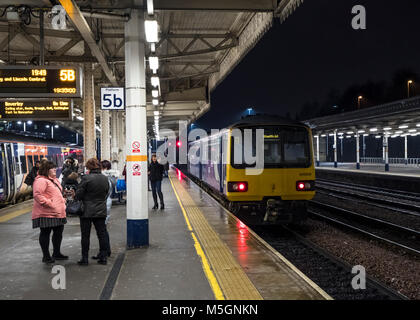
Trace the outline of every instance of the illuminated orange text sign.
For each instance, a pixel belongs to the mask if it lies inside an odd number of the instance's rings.
[[[31,98],[38,97],[43,98],[75,97],[81,98],[81,72],[79,68],[73,67],[44,67],[34,66],[30,67],[26,66],[2,66],[0,69],[0,97],[21,98]]]

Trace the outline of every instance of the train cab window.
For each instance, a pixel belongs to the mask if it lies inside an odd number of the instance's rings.
[[[25,174],[27,173],[27,170],[26,157],[22,155],[23,156],[20,156],[21,167],[22,169],[22,173]]]
[[[303,131],[295,131],[293,132],[285,132],[284,137],[284,161],[287,163],[296,163],[303,164],[307,163],[309,156],[309,150],[308,146],[307,133]]]

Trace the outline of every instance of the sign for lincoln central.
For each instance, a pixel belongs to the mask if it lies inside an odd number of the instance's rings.
[[[25,99],[14,100],[8,99],[6,100],[0,100],[0,119],[5,120],[18,120],[22,119],[41,120],[71,120],[72,116],[72,100],[68,99],[33,99],[29,100]]]
[[[82,74],[80,68],[74,67],[37,66],[36,66],[0,66],[0,97],[6,98],[80,98],[82,95]]]

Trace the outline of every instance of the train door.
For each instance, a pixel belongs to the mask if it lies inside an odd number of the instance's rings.
[[[1,155],[2,161],[1,165],[2,179],[3,194],[2,201],[6,201],[9,199],[10,195],[10,177],[8,174],[9,170],[8,169],[7,150],[6,143],[2,143],[1,146]]]
[[[7,193],[5,189],[6,188],[5,179],[5,171],[4,167],[3,162],[4,157],[3,144],[0,144],[0,200],[3,201],[4,201],[5,197],[6,197]]]
[[[11,143],[6,143],[5,146],[6,150],[5,155],[6,153],[7,167],[8,185],[9,189],[7,200],[9,201],[14,198],[13,197],[15,193],[15,173],[14,166],[15,162],[14,160],[14,156]]]

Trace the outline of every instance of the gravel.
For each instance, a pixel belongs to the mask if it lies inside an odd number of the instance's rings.
[[[411,299],[420,300],[420,257],[415,255],[410,254],[396,248],[358,234],[355,234],[349,231],[344,231],[320,221],[310,219],[300,228],[300,233],[303,233],[306,238],[329,252],[333,255],[338,257],[352,265],[361,265],[365,267],[367,274]]]

